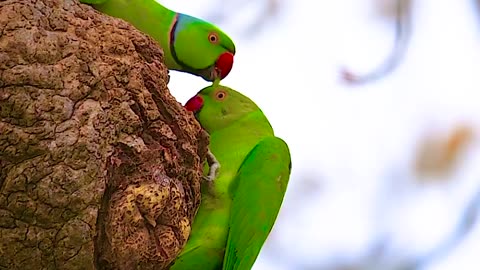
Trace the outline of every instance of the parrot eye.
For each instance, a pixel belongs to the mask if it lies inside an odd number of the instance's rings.
[[[217,44],[219,39],[217,34],[215,33],[210,33],[208,37],[209,41],[213,44]]]
[[[220,101],[225,99],[226,95],[227,95],[226,92],[222,91],[218,91],[216,94],[216,99]]]

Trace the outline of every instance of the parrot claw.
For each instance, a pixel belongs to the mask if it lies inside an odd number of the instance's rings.
[[[207,153],[207,162],[209,166],[209,170],[207,175],[205,176],[203,176],[203,180],[210,182],[213,182],[216,178],[219,172],[220,166],[220,164],[214,155],[209,149]]]

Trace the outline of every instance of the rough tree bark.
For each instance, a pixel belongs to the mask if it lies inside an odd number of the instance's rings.
[[[155,42],[123,21],[102,15],[90,7],[71,0],[0,0],[0,269],[165,269],[177,255],[189,236],[190,224],[199,204],[202,167],[206,154],[208,138],[190,113],[186,112],[167,90],[168,71],[163,63],[163,53]]]

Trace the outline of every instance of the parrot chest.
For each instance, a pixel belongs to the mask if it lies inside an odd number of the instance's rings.
[[[197,258],[208,258],[208,260],[202,259],[194,269],[214,270],[222,265],[228,234],[230,211],[231,202],[228,198],[208,195],[209,196],[202,196],[202,202],[192,225],[192,230],[186,246],[180,257],[186,262],[194,260]],[[180,264],[178,269],[183,269]],[[188,266],[184,269],[190,269]]]

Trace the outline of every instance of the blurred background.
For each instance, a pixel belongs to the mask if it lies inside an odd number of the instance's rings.
[[[277,136],[282,137],[290,146],[293,166],[288,190],[276,224],[255,265],[253,270],[302,270],[407,269],[415,270],[480,269],[480,225],[477,217],[480,210],[480,108],[479,104],[480,66],[480,7],[475,0],[344,0],[328,1],[294,0],[158,0],[169,8],[203,18],[217,24],[235,40],[237,51],[233,70],[222,83],[246,94],[260,106],[272,123]],[[172,71],[169,87],[173,95],[183,104],[198,91],[209,84],[201,78]]]

